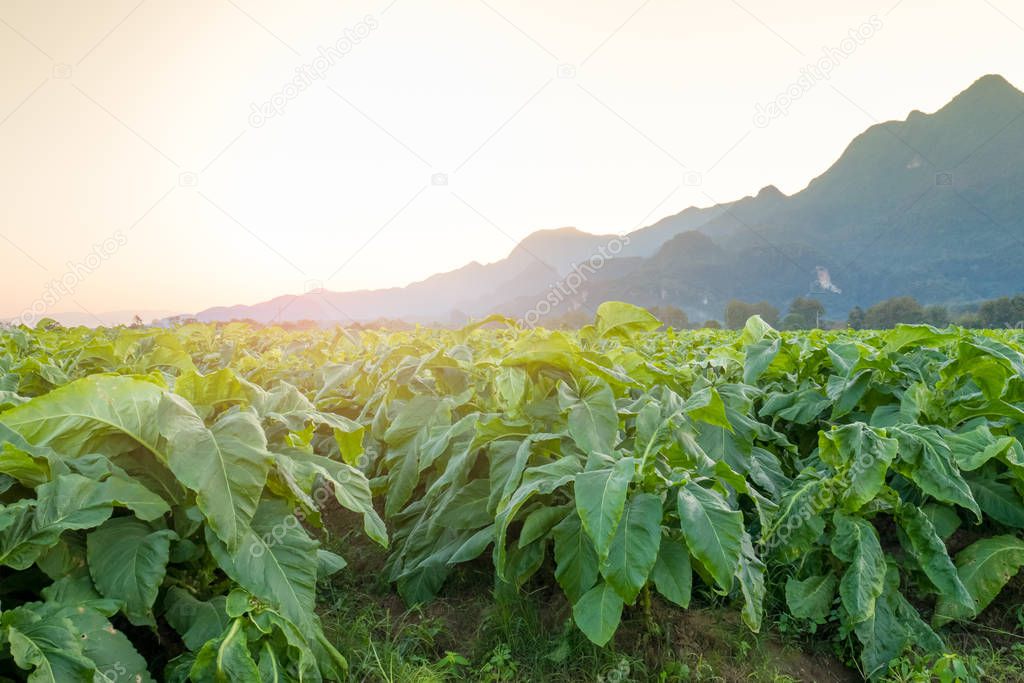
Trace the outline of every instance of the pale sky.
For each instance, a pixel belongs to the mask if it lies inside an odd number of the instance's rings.
[[[1011,0],[822,0],[697,2],[692,0],[290,0],[0,0],[0,255],[0,316],[17,316],[30,307],[49,312],[163,309],[190,313],[213,305],[251,303],[314,286],[343,290],[401,285],[474,261],[494,262],[533,230],[569,226],[592,232],[624,233],[686,207],[736,199],[771,183],[792,194],[829,166],[854,136],[876,121],[904,118],[912,110],[934,111],[985,73],[998,73],[1024,87],[1024,6]],[[759,104],[767,104],[789,89],[798,94],[781,117],[755,120]],[[801,76],[826,57],[832,68],[829,78]],[[271,117],[250,115],[270,100],[280,112]],[[309,88],[282,93],[292,78],[307,78]]]

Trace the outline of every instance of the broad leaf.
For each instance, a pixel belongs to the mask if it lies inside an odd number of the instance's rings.
[[[196,500],[214,532],[231,549],[237,548],[249,532],[248,525],[255,511],[267,479],[272,459],[267,451],[265,433],[251,412],[227,412],[208,430],[200,418],[183,407],[180,399],[169,394],[160,405],[159,415],[161,434],[167,441],[167,464],[181,483],[196,493]]]
[[[832,542],[832,553],[848,564],[840,582],[840,592],[842,603],[848,614],[852,623],[858,623],[870,618],[874,613],[876,601],[883,591],[886,572],[886,564],[876,531],[870,523],[862,519],[837,513],[834,518],[835,532]]]
[[[29,678],[30,683],[65,683],[69,681],[92,680],[96,665],[84,653],[80,635],[74,628],[70,620],[50,610],[41,615],[28,606],[5,611],[0,619],[0,626],[9,645],[11,656],[20,668],[33,671]]]
[[[555,578],[571,602],[576,603],[597,581],[599,573],[599,562],[597,554],[590,539],[582,530],[580,519],[577,515],[569,515],[553,528],[554,544],[554,554],[556,563]]]
[[[741,554],[737,578],[744,601],[742,616],[745,624],[755,633],[760,630],[764,612],[765,582],[765,566],[755,554],[751,539],[748,533],[744,532],[741,541]]]
[[[739,564],[741,549],[741,538],[744,531],[742,513],[731,508],[720,493],[689,482],[678,490],[678,509],[683,535],[690,552],[713,578],[723,592],[727,592],[732,588],[733,578]]]
[[[43,552],[56,544],[64,531],[75,529],[85,529],[101,525],[112,514],[112,503],[103,484],[75,474],[66,474],[36,489],[38,501],[24,500],[4,510],[6,519],[0,527],[7,527],[0,530],[0,563],[16,569],[25,569],[35,562]]]
[[[222,595],[207,601],[201,601],[182,588],[171,586],[163,600],[166,620],[178,633],[189,650],[197,651],[208,641],[213,640],[229,628],[229,620],[225,611],[226,600]]]
[[[650,493],[639,493],[629,499],[610,545],[609,552],[601,567],[601,572],[608,584],[612,586],[625,602],[631,604],[645,584],[658,557],[661,535],[662,502],[660,497]]]
[[[152,609],[165,576],[168,562],[170,543],[177,535],[168,529],[156,530],[147,523],[132,517],[120,517],[109,520],[87,536],[87,554],[90,573],[97,588],[104,597],[122,601],[124,613],[133,624],[155,626]]]
[[[610,468],[590,471],[577,474],[575,480],[575,498],[577,510],[582,522],[583,528],[593,543],[599,557],[602,561],[607,557],[611,542],[622,516],[626,500],[628,487],[633,478],[635,462],[633,458],[623,458]]]
[[[974,600],[964,586],[942,540],[936,531],[929,517],[916,506],[905,504],[899,510],[897,518],[910,544],[912,555],[934,585],[947,600],[958,603],[971,612],[975,607]]]
[[[824,623],[829,614],[835,595],[837,580],[833,573],[811,577],[801,580],[791,577],[787,580],[785,588],[786,600],[790,611],[793,616],[803,619],[809,619],[819,624]]]
[[[593,642],[599,646],[604,646],[611,638],[617,628],[620,621],[623,608],[623,602],[621,598],[611,586],[606,583],[601,583],[585,593],[573,606],[573,619],[582,632]]]
[[[960,603],[944,595],[940,597],[935,609],[934,624],[941,625],[955,619],[964,619],[973,617],[990,604],[1009,581],[1024,565],[1024,541],[1009,535],[1002,535],[977,541],[958,553],[956,557],[957,572],[960,580],[974,600],[976,608],[972,611]]]
[[[659,593],[668,600],[681,607],[687,608],[690,604],[692,585],[692,570],[689,552],[683,542],[675,538],[666,531],[662,536],[657,560],[651,572],[651,577]]]
[[[615,404],[615,398],[608,384],[601,379],[591,378],[581,382],[578,393],[563,383],[559,389],[559,402],[561,409],[568,411],[568,426],[569,434],[584,453],[599,452],[610,452],[615,446],[618,423],[618,416]]]
[[[259,670],[249,651],[243,619],[236,619],[222,637],[207,643],[200,649],[190,671],[190,679],[196,683],[239,681],[260,681]]]
[[[820,433],[819,452],[821,459],[841,472],[846,486],[842,495],[845,511],[855,511],[874,499],[884,484],[886,474],[897,452],[898,442],[894,439],[886,438],[883,432],[861,423],[855,423]]]
[[[284,617],[302,627],[311,627],[315,622],[315,587],[317,575],[317,543],[308,536],[287,506],[276,502],[264,502],[259,507],[249,530],[233,553],[209,529],[205,535],[209,550],[227,575],[254,595],[276,607]]]

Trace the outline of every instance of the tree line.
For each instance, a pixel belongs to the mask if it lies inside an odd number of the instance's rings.
[[[767,301],[751,303],[734,299],[727,303],[724,313],[725,327],[740,330],[750,316],[757,315],[776,328],[793,330],[800,329],[849,327],[855,329],[888,329],[900,324],[927,324],[937,327],[945,327],[952,324],[968,328],[1024,328],[1024,293],[1009,297],[1001,297],[976,304],[952,308],[939,304],[923,305],[911,296],[895,297],[881,301],[865,309],[857,306],[850,311],[846,322],[827,319],[824,306],[819,300],[809,297],[798,297],[792,301],[785,315]]]

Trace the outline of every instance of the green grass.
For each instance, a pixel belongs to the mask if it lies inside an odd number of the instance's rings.
[[[777,631],[753,635],[737,619],[736,610],[711,594],[697,595],[700,603],[685,611],[655,600],[652,609],[653,628],[640,607],[627,613],[616,639],[603,649],[592,644],[571,622],[571,613],[561,594],[537,582],[517,591],[506,584],[495,585],[486,563],[460,570],[449,582],[439,599],[426,605],[408,608],[381,577],[384,552],[351,536],[331,543],[332,549],[344,553],[352,566],[319,587],[320,614],[328,636],[349,661],[351,680],[423,683],[438,681],[510,682],[525,681],[624,683],[628,681],[705,682],[759,681],[778,683],[806,680],[835,681],[857,680],[831,654],[806,652],[785,641]]]
[[[383,577],[384,552],[353,535],[330,543],[333,550],[344,554],[352,566],[320,586],[320,612],[327,635],[349,661],[351,680],[360,682],[425,683],[448,681],[499,682],[528,681],[618,683],[655,681],[659,683],[693,682],[726,683],[745,681],[771,683],[861,681],[850,644],[836,639],[826,640],[780,618],[765,623],[764,633],[753,634],[736,619],[736,609],[710,593],[697,594],[691,610],[681,610],[655,600],[652,611],[653,629],[640,607],[626,614],[620,633],[605,649],[593,645],[571,623],[570,610],[561,595],[537,582],[517,591],[506,585],[495,585],[486,563],[459,570],[435,602],[410,608],[403,604]],[[949,633],[950,653],[942,657],[921,658],[909,653],[895,662],[884,683],[1024,682],[1024,610],[1017,585],[1006,601],[986,612],[986,618]]]

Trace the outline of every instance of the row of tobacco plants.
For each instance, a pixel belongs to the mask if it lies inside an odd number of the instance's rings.
[[[345,559],[321,547],[324,539],[353,531],[324,524],[320,515],[331,505],[352,511],[360,532],[388,549],[387,577],[409,604],[430,601],[461,562],[492,568],[497,581],[515,587],[539,583],[560,587],[578,629],[600,646],[611,640],[626,609],[648,610],[654,598],[686,609],[698,589],[734,603],[749,630],[762,630],[767,608],[811,629],[825,629],[853,644],[863,676],[876,679],[906,651],[942,652],[947,624],[975,620],[1024,565],[1024,348],[1017,333],[904,326],[888,332],[779,333],[753,317],[742,332],[667,330],[642,308],[608,302],[579,333],[518,329],[499,317],[458,330],[289,332],[237,324],[159,329],[9,328],[0,339],[0,675],[42,681],[107,680],[344,680],[346,661],[324,635],[316,613],[316,582],[345,569]]]

